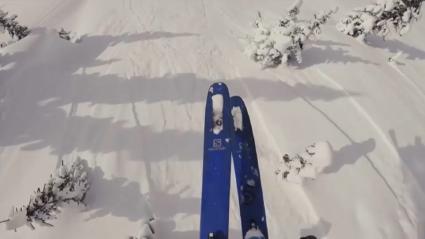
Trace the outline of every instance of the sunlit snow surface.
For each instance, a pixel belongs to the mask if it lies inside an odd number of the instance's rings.
[[[6,231],[6,224],[0,224],[0,239],[17,239],[126,238],[139,232],[145,220],[153,216],[158,219],[156,230],[160,239],[194,239],[199,237],[204,108],[208,89],[213,82],[222,81],[227,84],[232,95],[240,95],[246,103],[249,112],[257,146],[270,238],[298,238],[303,235],[315,235],[319,238],[425,239],[425,141],[425,24],[418,22],[405,37],[383,40],[371,39],[368,47],[336,31],[337,20],[353,8],[365,5],[371,1],[305,0],[300,14],[310,19],[315,11],[339,7],[339,11],[325,28],[319,40],[305,47],[302,64],[263,70],[243,53],[244,38],[250,31],[258,10],[262,12],[265,23],[276,21],[291,5],[291,1],[218,0],[212,1],[188,0],[0,0],[1,9],[18,15],[18,21],[32,28],[32,34],[23,40],[0,50],[0,221],[7,219],[11,206],[20,207],[28,203],[30,195],[47,180],[61,160],[69,161],[77,156],[87,159],[90,167],[91,188],[86,198],[87,208],[72,206],[62,210],[58,220],[50,221],[55,227],[20,228],[18,232]],[[301,185],[285,182],[274,174],[284,153],[293,154],[318,141],[328,141],[332,147],[333,163],[314,180]],[[233,182],[230,207],[230,238],[241,238],[237,195]],[[81,37],[79,44],[59,39],[57,32],[62,28]],[[404,52],[395,62],[387,64],[387,59],[400,51]]]

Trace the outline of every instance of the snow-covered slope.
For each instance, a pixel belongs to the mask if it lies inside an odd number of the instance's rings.
[[[45,182],[60,160],[70,160],[78,156],[87,159],[91,168],[91,189],[87,196],[87,208],[75,207],[63,211],[53,228],[39,227],[34,231],[24,227],[17,232],[9,231],[0,223],[0,239],[23,238],[124,238],[137,232],[143,220],[153,214],[159,218],[158,231],[160,238],[193,239],[198,237],[200,208],[204,101],[209,85],[215,81],[226,81],[232,94],[244,97],[250,112],[259,156],[270,238],[297,238],[301,235],[313,234],[321,238],[354,238],[420,239],[425,237],[425,106],[425,26],[422,21],[414,25],[411,32],[401,39],[373,40],[371,48],[348,38],[335,29],[336,20],[352,8],[363,5],[369,1],[306,0],[301,15],[309,16],[318,10],[339,7],[339,11],[318,40],[304,51],[302,65],[263,70],[243,54],[241,42],[250,29],[250,25],[259,9],[267,21],[273,21],[291,5],[291,1],[263,0],[36,0],[0,0],[0,8],[19,15],[18,21],[31,27],[32,35],[0,51],[0,220],[7,217],[12,205],[20,206],[28,202],[31,193]],[[328,141],[333,147],[334,164],[317,179],[302,186],[284,182],[273,173],[284,153],[294,153],[316,141]],[[241,238],[237,197],[232,189],[230,220],[231,238]],[[56,31],[62,27],[83,36],[80,44],[73,44],[59,38]],[[388,65],[386,59],[402,50],[401,64]]]

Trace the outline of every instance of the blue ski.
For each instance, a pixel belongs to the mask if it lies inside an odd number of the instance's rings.
[[[210,87],[207,98],[205,114],[204,143],[203,175],[202,180],[201,218],[200,225],[200,239],[228,239],[229,209],[229,202],[231,166],[231,140],[233,133],[233,123],[230,106],[230,98],[227,86],[223,83],[215,83]]]
[[[250,121],[247,109],[243,101],[240,97],[235,96],[231,98],[232,112],[234,123],[234,134],[232,152],[239,199],[240,212],[242,231],[244,237],[263,239],[268,239],[268,235],[265,210],[259,169],[254,138]]]

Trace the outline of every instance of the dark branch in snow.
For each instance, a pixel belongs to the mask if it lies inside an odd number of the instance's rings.
[[[156,219],[154,218],[150,218],[148,221],[143,223],[139,233],[138,232],[138,236],[130,236],[129,239],[158,239],[155,230]]]
[[[35,222],[45,226],[54,226],[46,221],[54,219],[59,211],[58,208],[64,203],[74,202],[78,204],[82,203],[89,188],[85,163],[79,156],[69,167],[64,164],[62,160],[62,165],[56,170],[55,175],[51,175],[49,181],[44,185],[42,189],[38,188],[30,198],[28,205],[25,206],[19,209],[12,209],[10,217],[7,221],[8,225],[8,229],[15,229],[25,225],[27,225],[33,228],[32,222]]]

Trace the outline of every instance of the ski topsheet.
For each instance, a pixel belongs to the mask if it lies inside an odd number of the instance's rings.
[[[247,109],[243,101],[240,97],[232,97],[231,100],[233,120],[234,120],[234,133],[232,151],[239,201],[242,232],[244,237],[253,238],[261,238],[268,239],[268,235],[265,210],[259,169],[254,139],[251,125]],[[248,235],[254,231],[258,231],[255,235],[261,234],[265,237],[253,237]]]
[[[200,239],[207,239],[211,238],[218,239],[228,239],[229,209],[230,178],[231,164],[231,140],[233,132],[233,123],[230,106],[230,98],[228,90],[224,83],[215,83],[210,87],[207,98],[205,114],[204,143],[203,173],[202,182],[201,220],[200,223]]]

